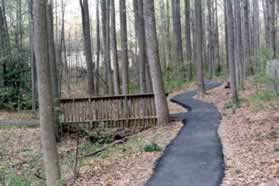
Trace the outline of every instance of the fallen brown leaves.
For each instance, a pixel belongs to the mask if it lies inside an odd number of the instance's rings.
[[[279,144],[279,114],[278,110],[268,110],[256,112],[253,112],[251,107],[246,103],[242,104],[241,108],[235,110],[233,109],[225,109],[224,107],[226,103],[230,102],[230,95],[229,90],[220,87],[209,91],[209,93],[203,100],[213,103],[217,106],[223,117],[222,123],[219,129],[219,134],[223,144],[225,160],[225,177],[223,181],[224,186],[279,186],[279,154],[278,150]],[[254,88],[250,86],[249,88],[241,92],[241,97],[244,98],[254,93]]]

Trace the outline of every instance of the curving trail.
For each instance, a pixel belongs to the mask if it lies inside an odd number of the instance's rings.
[[[146,184],[146,186],[216,186],[221,184],[224,173],[224,163],[221,143],[217,131],[221,120],[221,116],[216,107],[212,104],[193,99],[193,96],[196,95],[196,91],[191,91],[174,97],[172,101],[183,106],[189,110],[189,112],[176,115],[179,119],[183,120],[184,126],[178,135],[166,149],[162,157],[158,160],[152,177]],[[206,81],[206,88],[209,89],[219,86],[220,84],[214,81]]]

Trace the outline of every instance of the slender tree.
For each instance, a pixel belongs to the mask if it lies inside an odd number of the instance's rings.
[[[145,73],[146,71],[145,69],[147,60],[146,55],[146,48],[145,39],[144,28],[143,9],[143,0],[133,0],[134,4],[135,20],[135,24],[136,34],[139,51],[139,55],[138,59],[139,63],[139,80],[140,92],[142,93],[146,92],[146,77]]]
[[[52,0],[48,0],[47,14],[48,26],[48,43],[49,47],[48,49],[50,69],[51,76],[52,94],[54,96],[54,100],[55,102],[59,95],[58,90],[58,84],[57,69],[56,56],[54,39],[53,20],[53,4]]]
[[[227,9],[226,8],[227,14],[226,12],[227,20],[226,24],[227,24],[228,39],[227,43],[228,47],[228,54],[229,64],[230,80],[230,84],[232,95],[232,99],[233,103],[238,104],[238,97],[236,81],[235,64],[235,58],[234,53],[235,49],[234,42],[234,22],[233,5],[232,0],[225,0],[226,5]]]
[[[188,66],[188,80],[190,80],[190,82],[193,78],[193,74],[192,54],[192,46],[191,29],[191,7],[190,0],[184,0],[185,4],[185,20],[186,42],[186,55]]]
[[[113,69],[113,73],[114,89],[114,93],[115,95],[119,95],[120,93],[120,84],[119,67],[118,61],[117,44],[116,35],[115,10],[115,0],[111,0],[111,43],[112,51]]]
[[[129,93],[129,89],[128,70],[129,66],[128,55],[128,50],[127,31],[127,23],[126,4],[126,0],[121,0],[120,2],[119,0],[120,14],[120,23],[121,41],[121,48],[122,72],[122,93],[125,95]]]
[[[37,99],[37,84],[36,67],[35,57],[34,48],[34,41],[33,37],[34,33],[34,25],[33,8],[33,0],[28,0],[28,9],[29,17],[28,15],[29,25],[29,36],[30,52],[31,50],[30,57],[31,70],[32,78],[32,116],[35,117],[37,104],[36,105]]]
[[[178,63],[183,63],[183,54],[182,39],[181,22],[180,5],[180,0],[172,0],[172,8],[173,26],[174,42],[174,46],[173,51],[174,49],[173,55],[174,55],[173,59],[175,59],[175,62]]]
[[[108,94],[112,95],[113,91],[112,88],[112,81],[111,62],[110,47],[111,49],[110,40],[110,10],[109,12],[110,6],[110,0],[103,0],[101,1],[102,17],[102,26],[103,36],[104,52],[104,56],[105,74],[105,93]]]
[[[197,73],[197,79],[198,91],[200,95],[204,95],[205,93],[204,77],[203,72],[203,56],[201,53],[203,50],[203,43],[202,24],[202,5],[201,0],[195,0],[195,19],[194,17],[195,23],[195,32],[194,36],[195,42],[195,57]]]
[[[99,90],[100,84],[100,77],[99,73],[100,55],[100,25],[99,10],[99,6],[100,2],[101,1],[97,0],[96,7],[96,72],[95,70],[96,77],[96,94],[98,95],[100,92],[100,88]]]
[[[160,61],[159,55],[158,42],[156,28],[155,14],[154,5],[154,0],[143,0],[144,20],[145,32],[147,51],[147,55],[150,68],[151,76],[152,78],[153,90],[155,97],[155,101],[156,111],[158,119],[158,124],[162,126],[167,124],[168,122],[169,114],[167,102],[164,90]]]
[[[50,73],[49,60],[48,52],[47,14],[47,0],[42,0],[40,1],[34,1],[34,42],[36,59],[37,67],[37,72],[39,83],[39,92],[40,114],[40,120],[41,138],[43,150],[47,185],[52,186],[56,185],[60,179],[60,171],[59,162],[56,144],[55,133],[55,128],[53,123],[54,119],[53,106],[52,93],[52,89],[50,77]]]
[[[83,30],[84,46],[86,60],[87,68],[88,90],[89,95],[93,95],[95,91],[94,88],[94,77],[93,73],[94,65],[92,59],[92,52],[91,41],[90,26],[89,9],[88,4],[88,0],[80,0],[81,11],[82,15],[82,26]]]
[[[272,56],[274,58],[276,58],[276,46],[277,48],[276,44],[277,40],[276,41],[277,34],[277,30],[276,19],[277,21],[276,15],[277,17],[276,12],[276,5],[275,0],[270,0],[270,4],[271,18],[271,40]]]

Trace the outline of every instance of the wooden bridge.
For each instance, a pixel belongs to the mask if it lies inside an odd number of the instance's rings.
[[[72,129],[78,126],[88,129],[99,128],[147,128],[153,126],[157,124],[156,110],[155,107],[154,94],[133,94],[135,95],[103,96],[92,97],[82,98],[74,98],[60,99],[60,106],[62,111],[62,115],[60,121],[63,127]]]

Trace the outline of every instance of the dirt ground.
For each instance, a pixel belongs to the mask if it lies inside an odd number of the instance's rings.
[[[103,160],[93,159],[86,162],[86,166],[81,167],[80,177],[77,181],[77,185],[83,186],[88,185],[104,185],[108,186],[112,185],[123,186],[138,186],[142,185],[151,177],[156,160],[161,156],[161,154],[166,147],[176,136],[182,126],[182,122],[171,122],[168,126],[161,128],[152,128],[138,135],[139,139],[146,141],[142,145],[150,143],[156,143],[162,150],[159,152],[143,152],[143,145],[135,151],[127,155],[126,153],[112,159],[109,158],[104,161]],[[170,112],[185,112],[185,109],[175,104],[168,101]],[[171,94],[169,98],[180,92],[176,92]],[[125,150],[125,144],[124,147]]]
[[[274,105],[279,105],[279,102],[272,102],[273,109],[270,109],[272,107],[261,107],[269,109],[260,109],[255,110],[253,103],[249,101],[248,97],[256,93],[255,87],[248,83],[246,90],[241,92],[241,108],[234,108],[230,103],[230,94],[228,89],[224,89],[224,86],[209,91],[207,96],[203,100],[214,103],[222,114],[223,118],[219,131],[220,136],[223,144],[225,161],[225,177],[223,181],[223,186],[279,186],[279,110]],[[269,106],[270,106],[270,103],[264,103]]]
[[[102,152],[95,156],[84,159],[80,161],[79,172],[79,178],[76,180],[75,185],[118,185],[122,186],[129,185],[143,185],[149,179],[152,174],[154,165],[156,161],[160,156],[164,149],[177,134],[182,127],[182,123],[178,122],[173,122],[162,128],[152,128],[133,136],[127,141],[121,144],[116,145]],[[37,128],[18,128],[12,127],[10,128],[0,128],[0,186],[3,179],[12,183],[31,185],[40,185],[44,180],[44,175],[42,169],[42,159],[40,139],[40,130]],[[73,168],[75,156],[76,140],[75,136],[67,136],[58,146],[60,161],[63,177],[68,185],[73,185]],[[0,120],[10,120],[31,119],[31,113],[12,113],[3,111],[0,114]],[[79,146],[81,155],[93,152],[100,148],[100,146],[94,145],[82,139]],[[157,152],[145,152],[144,147],[149,144],[156,144],[160,147],[161,151]],[[169,106],[170,112],[182,112],[186,110],[169,101]],[[173,93],[170,97],[174,95]]]

